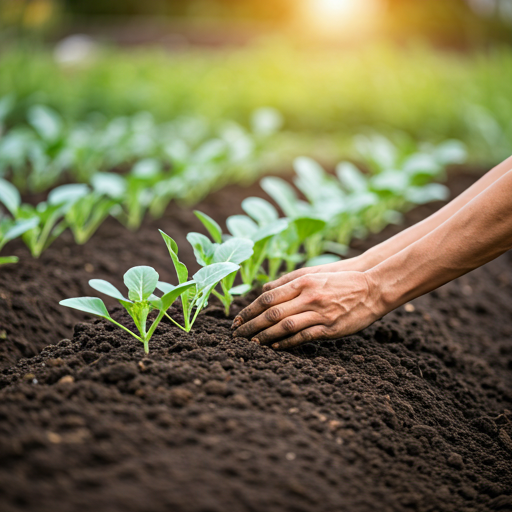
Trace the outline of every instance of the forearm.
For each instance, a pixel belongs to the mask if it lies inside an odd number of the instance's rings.
[[[486,263],[512,248],[512,171],[509,171],[484,190],[434,230],[365,273],[371,288],[375,291],[376,308],[383,314],[406,302],[426,293]]]
[[[391,238],[367,251],[360,257],[362,270],[367,270],[375,266],[414,243],[433,231],[462,209],[471,201],[512,169],[512,156],[487,173],[463,193],[449,203],[438,211],[423,221],[403,231]]]

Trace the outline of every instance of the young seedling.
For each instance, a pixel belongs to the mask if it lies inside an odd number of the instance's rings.
[[[22,235],[26,232],[36,227],[40,220],[36,217],[24,219],[18,218],[21,200],[18,190],[10,183],[0,178],[0,201],[11,214],[13,218],[5,216],[0,212],[0,250],[10,241]],[[10,257],[0,257],[0,264],[15,263],[19,260],[17,257],[12,256]]]
[[[230,262],[239,265],[252,257],[254,242],[245,238],[239,238],[233,237],[222,243],[211,242],[207,237],[199,233],[189,233],[186,238],[192,246],[198,263],[204,267],[212,264]],[[240,295],[250,290],[250,286],[244,285],[233,287],[237,272],[235,271],[223,278],[220,282],[222,294],[215,290],[211,291],[224,304],[226,316],[228,316],[231,304],[235,295]],[[200,212],[196,211],[195,213],[209,232],[214,234],[213,238],[217,240],[222,239],[222,234],[220,228],[216,222],[208,216]]]
[[[150,206],[156,195],[155,191],[162,180],[162,173],[160,164],[156,161],[152,159],[146,159],[138,162],[132,169],[129,175],[123,176],[111,173],[98,173],[92,178],[91,182],[94,190],[99,193],[106,195],[110,187],[117,192],[110,195],[119,199],[119,203],[116,207],[109,210],[124,225],[130,230],[135,231],[140,227],[147,210]]]
[[[184,326],[182,326],[168,315],[168,318],[176,325],[188,333],[190,331],[199,313],[207,304],[208,299],[215,287],[226,277],[238,271],[239,265],[232,262],[219,262],[215,263],[207,264],[195,274],[193,276],[194,287],[187,289],[181,296],[184,320]],[[188,268],[178,259],[178,247],[175,241],[161,230],[160,231],[162,236],[170,253],[178,278],[180,285],[184,283],[188,280]],[[158,282],[157,287],[164,293],[170,293],[175,287],[170,284],[162,282]],[[192,315],[194,307],[196,312]]]
[[[290,220],[288,228],[273,239],[269,252],[269,279],[274,280],[284,259],[287,272],[293,271],[297,264],[304,260],[304,256],[299,253],[300,247],[315,234],[320,234],[325,228],[327,224],[326,220],[305,201],[299,200],[292,186],[282,179],[275,177],[266,177],[261,182],[261,186],[274,200]],[[317,237],[316,242],[321,241],[321,237]]]
[[[256,280],[265,281],[266,277],[262,269],[263,262],[269,255],[269,248],[274,238],[279,236],[282,232],[286,230],[289,224],[288,219],[279,219],[277,211],[271,204],[263,199],[255,197],[248,197],[242,203],[242,207],[247,215],[238,215],[232,216],[227,219],[227,224],[229,232],[234,236],[240,238],[246,238],[250,240],[254,243],[252,256],[245,261],[241,263],[241,277],[245,287],[242,292],[245,293],[251,289]]]
[[[86,194],[88,189],[86,184],[73,184],[63,186],[56,189],[49,194],[47,202],[39,203],[36,207],[26,204],[22,204],[18,212],[20,218],[25,219],[37,218],[38,222],[33,228],[26,231],[23,235],[23,240],[28,247],[33,257],[38,258],[50,245],[67,227],[67,223],[65,219],[65,215],[75,202]]]
[[[120,195],[113,186],[103,191],[92,191],[85,185],[78,184],[76,185],[64,185],[51,191],[48,197],[48,203],[51,205],[59,205],[65,203],[70,203],[64,217],[67,226],[72,231],[76,243],[81,245],[88,241],[114,208],[120,202]]]
[[[120,291],[108,281],[97,279],[89,281],[90,286],[96,290],[118,300],[132,318],[139,333],[138,335],[112,318],[102,300],[96,297],[89,297],[73,298],[62,300],[59,304],[104,318],[127,332],[143,344],[145,353],[149,353],[149,341],[169,308],[176,299],[195,285],[192,281],[182,283],[166,293],[160,298],[153,294],[158,283],[159,275],[152,267],[144,266],[137,266],[127,271],[124,276],[124,282],[128,290],[128,298],[124,297]],[[159,313],[148,329],[147,324],[148,314],[155,309]]]

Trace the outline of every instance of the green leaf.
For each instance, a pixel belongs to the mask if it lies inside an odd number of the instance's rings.
[[[301,243],[314,234],[319,232],[326,226],[326,222],[323,220],[314,218],[306,217],[302,217],[293,220],[291,224],[293,224],[296,228],[298,237]]]
[[[207,290],[213,287],[229,274],[238,270],[239,269],[239,265],[229,262],[223,262],[221,263],[215,263],[201,269],[195,274],[193,275],[193,279],[197,286],[198,292]]]
[[[196,284],[194,281],[188,281],[190,282],[183,283],[175,287],[171,290],[164,294],[161,299],[162,305],[162,310],[167,310],[174,302],[178,297]]]
[[[287,216],[292,217],[297,214],[297,204],[298,198],[293,187],[284,180],[277,177],[264,177],[260,183],[262,188],[271,196],[281,209]]]
[[[19,260],[20,259],[16,256],[8,256],[6,257],[0,257],[0,265],[9,264],[14,264],[18,262]]]
[[[124,274],[124,282],[129,290],[129,298],[132,300],[141,302],[146,300],[155,290],[159,277],[158,273],[151,267],[147,266],[138,266],[130,269]]]
[[[305,267],[311,267],[315,266],[324,265],[337,262],[341,260],[341,258],[335,255],[328,254],[324,254],[310,259],[305,263]]]
[[[371,178],[371,188],[378,191],[387,191],[399,195],[404,193],[409,183],[409,176],[404,172],[393,170],[387,170]]]
[[[127,188],[127,183],[125,178],[117,174],[111,173],[102,173],[100,172],[93,175],[91,179],[91,185],[97,193],[111,197],[115,199],[119,199],[123,197]]]
[[[251,257],[253,253],[253,243],[251,240],[239,238],[232,238],[216,247],[213,259],[213,263],[230,262],[237,264],[239,264],[245,261]]]
[[[229,291],[230,295],[234,296],[235,295],[242,295],[248,293],[251,289],[251,285],[247,284],[241,284],[230,289]]]
[[[442,165],[460,164],[464,163],[467,159],[467,149],[465,145],[461,142],[457,140],[448,140],[438,145],[435,149],[434,155],[437,161]]]
[[[159,230],[165,242],[171,256],[178,277],[179,283],[183,283],[187,282],[188,278],[188,272],[187,268],[183,263],[179,261],[178,254],[178,247],[175,241],[161,230]]]
[[[244,211],[261,226],[263,226],[275,221],[278,219],[278,212],[272,204],[262,198],[254,197],[250,197],[243,200],[241,206]]]
[[[37,105],[30,108],[27,115],[29,122],[43,140],[54,141],[59,137],[62,130],[62,121],[59,115],[53,110],[45,106]]]
[[[255,232],[250,238],[256,243],[278,234],[285,230],[289,225],[289,219],[278,219],[272,223],[262,227]]]
[[[0,202],[4,204],[11,214],[15,217],[18,209],[21,203],[21,198],[19,193],[16,187],[4,179],[0,178]]]
[[[56,188],[51,191],[48,196],[48,204],[52,205],[69,204],[73,204],[79,199],[87,195],[90,191],[89,187],[85,184],[66,184],[68,185],[63,185]]]
[[[222,243],[222,230],[217,222],[207,215],[195,209],[194,213],[199,220],[201,221],[212,237],[214,241],[218,243]]]
[[[12,240],[20,236],[28,231],[37,227],[40,221],[39,217],[33,217],[28,219],[22,219],[15,222],[12,227],[7,230],[3,238],[5,242],[6,241]]]
[[[368,183],[366,178],[362,172],[353,164],[349,162],[342,162],[336,166],[336,173],[339,180],[343,186],[348,192],[355,193],[360,193],[366,191],[368,187]]]
[[[304,182],[309,182],[311,186],[317,185],[321,184],[325,177],[325,172],[321,165],[314,160],[308,157],[299,157],[295,159],[293,166],[295,171]]]
[[[88,313],[99,316],[103,318],[109,319],[111,318],[102,300],[96,297],[82,297],[80,298],[72,298],[63,300],[59,302],[60,305],[79,310]]]
[[[409,157],[405,162],[402,170],[411,176],[422,175],[432,176],[435,177],[442,171],[442,167],[438,163],[433,156],[423,153],[416,153]]]
[[[193,248],[196,259],[200,266],[205,266],[212,262],[211,260],[215,251],[215,247],[213,243],[204,235],[197,233],[192,232],[187,235],[187,240]]]
[[[139,178],[151,178],[155,177],[162,172],[162,166],[160,162],[155,159],[148,158],[139,161],[134,165],[131,171],[131,174]]]
[[[435,201],[445,201],[449,198],[450,192],[446,186],[436,183],[432,183],[421,187],[411,187],[407,189],[405,196],[406,200],[414,204],[424,204]]]
[[[234,215],[227,218],[226,224],[229,231],[233,236],[240,238],[244,238],[251,239],[254,234],[258,231],[258,226],[250,217],[243,215]]]
[[[99,279],[93,279],[89,281],[89,285],[94,289],[108,296],[112,297],[121,301],[131,302],[123,296],[121,292],[113,285],[107,281]]]
[[[165,294],[170,292],[176,288],[176,286],[169,283],[159,281],[156,287]]]

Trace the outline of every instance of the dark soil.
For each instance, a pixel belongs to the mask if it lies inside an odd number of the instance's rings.
[[[32,354],[48,342],[70,337],[44,349],[39,355],[2,370],[0,384],[0,511],[190,512],[265,511],[364,512],[512,510],[512,258],[509,254],[391,313],[359,334],[334,341],[312,343],[290,352],[277,352],[239,338],[231,339],[230,322],[214,304],[200,317],[194,332],[186,334],[165,321],[157,330],[146,358],[139,343],[104,320],[77,324],[71,337],[72,312],[55,305],[62,297],[90,294],[85,282],[91,277],[118,277],[133,264],[153,264],[166,280],[172,277],[163,244],[152,232],[161,227],[183,244],[183,233],[198,226],[191,214],[175,211],[133,236],[110,222],[82,249],[60,240],[40,261],[27,260],[0,273],[2,329],[6,330],[6,361],[14,345],[22,355]],[[221,218],[238,211],[241,195],[233,188],[215,195],[203,209]],[[433,211],[431,205],[410,213],[410,223]],[[130,325],[126,313],[116,308],[113,317]],[[457,178],[457,188],[465,187],[473,178]],[[84,269],[86,263],[94,265],[91,273]]]

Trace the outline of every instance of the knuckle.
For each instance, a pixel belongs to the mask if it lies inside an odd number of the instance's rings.
[[[312,331],[306,330],[301,332],[301,337],[304,342],[308,342],[313,340],[313,336],[311,332]]]
[[[299,280],[302,287],[307,287],[311,286],[312,282],[312,279],[310,275],[303,275]]]
[[[270,322],[274,322],[278,321],[281,317],[282,313],[280,309],[275,307],[266,311],[265,315],[265,319]]]
[[[296,325],[294,320],[290,318],[286,318],[282,323],[282,326],[285,331],[290,332],[294,332],[295,328],[295,324]]]
[[[275,294],[269,291],[262,294],[259,299],[261,304],[266,306],[270,305],[274,302]]]
[[[328,338],[335,334],[335,330],[331,327],[325,326],[321,328],[320,333],[320,337]]]

